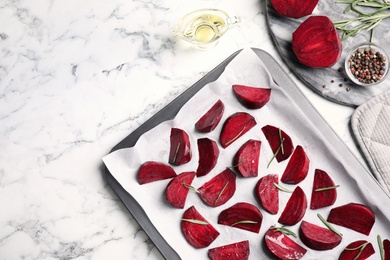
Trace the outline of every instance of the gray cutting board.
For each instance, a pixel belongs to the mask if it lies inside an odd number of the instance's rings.
[[[340,60],[331,68],[312,69],[299,63],[294,54],[291,47],[291,42],[292,34],[295,30],[308,16],[298,19],[282,17],[275,12],[269,0],[266,1],[267,22],[278,51],[292,71],[307,85],[322,96],[333,101],[344,105],[356,107],[366,102],[375,96],[385,91],[390,89],[390,75],[381,83],[377,85],[369,87],[358,86],[350,81],[344,81],[347,77],[345,71],[340,72],[339,67],[344,68],[344,64],[346,56],[352,47],[359,43],[368,42],[370,37],[370,32],[362,32],[354,37],[350,37],[342,42],[343,50]],[[327,16],[332,20],[340,20],[355,16],[351,13],[343,14],[346,5],[336,4],[334,0],[320,0],[312,15],[323,15]],[[376,27],[375,32],[374,42],[390,53],[390,18],[384,20]]]

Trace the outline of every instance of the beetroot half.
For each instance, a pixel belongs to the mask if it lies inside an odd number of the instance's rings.
[[[291,260],[296,259],[294,260],[300,259],[306,254],[307,250],[301,246],[285,234],[279,231],[276,228],[272,227],[265,233],[265,242],[267,247],[273,255],[274,255],[279,259],[287,259]]]
[[[333,66],[340,58],[342,51],[342,44],[336,29],[332,21],[327,16],[310,16],[296,29],[292,35],[292,48],[300,63],[313,68],[324,68]]]
[[[327,221],[332,223],[338,225],[351,229],[362,234],[369,235],[372,228],[375,222],[375,215],[373,211],[365,205],[357,203],[349,203],[338,207],[332,208],[328,216]]]
[[[219,215],[218,220],[218,224],[226,225],[229,226],[245,230],[256,233],[259,233],[263,218],[262,214],[258,208],[252,204],[245,202],[239,202],[228,208],[222,211]]]
[[[137,180],[140,185],[156,181],[168,179],[172,178],[176,176],[176,173],[173,168],[168,165],[165,164],[160,162],[150,161],[146,161],[148,162],[143,163],[140,167],[137,174]]]
[[[236,112],[227,118],[223,125],[220,135],[220,142],[223,148],[226,148],[255,126],[257,123],[253,116],[245,112]]]
[[[200,132],[207,133],[212,131],[216,128],[222,117],[224,112],[224,106],[223,101],[219,100],[195,123],[195,128]]]
[[[215,141],[208,138],[201,138],[197,140],[197,142],[199,155],[198,166],[196,172],[196,176],[199,177],[203,176],[209,173],[216,165],[218,160],[219,154],[219,149],[217,144]]]
[[[243,241],[234,243],[214,248],[209,249],[208,251],[208,255],[211,260],[247,260],[249,257],[250,251],[250,247],[248,239]]]
[[[311,199],[310,209],[317,209],[333,205],[337,198],[337,190],[335,184],[329,175],[324,171],[319,169],[315,169],[314,179],[313,184]],[[330,188],[334,186],[336,188]]]
[[[281,178],[281,182],[289,184],[297,184],[301,182],[301,181],[305,179],[308,173],[310,161],[305,151],[302,146],[298,145],[295,149],[291,157]]]
[[[188,135],[184,130],[177,128],[173,128],[171,129],[170,140],[170,144],[169,163],[175,165],[181,165],[187,163],[191,160],[192,156],[191,150],[190,139]]]
[[[297,224],[304,217],[307,207],[307,201],[306,196],[303,190],[298,186],[297,186],[288,201],[281,215],[278,220],[279,223],[290,226]]]
[[[232,85],[233,91],[237,98],[240,103],[245,107],[251,109],[257,109],[261,108],[266,104],[267,104],[270,99],[271,93],[271,89],[269,88],[261,88],[243,85]]]
[[[181,229],[184,236],[189,244],[196,248],[204,248],[208,246],[219,236],[219,232],[200,214],[194,206],[189,207],[183,214],[181,222]]]
[[[244,177],[258,177],[258,170],[260,155],[261,141],[252,139],[250,139],[239,148],[235,155],[233,159],[233,164],[236,170]]]
[[[261,177],[257,183],[255,189],[255,193],[260,203],[265,210],[270,213],[274,215],[278,213],[279,209],[279,192],[278,188],[274,185],[274,183],[278,184],[278,175],[276,174],[268,174],[268,175]]]
[[[198,190],[198,192],[202,200],[208,205],[212,207],[217,207],[227,202],[234,194],[236,190],[236,176],[234,172],[227,167],[224,171],[215,176],[210,180],[202,185]]]
[[[179,208],[184,208],[187,197],[189,190],[190,185],[191,186],[192,182],[195,177],[195,172],[190,171],[192,172],[184,172],[179,174],[169,182],[166,188],[165,193],[167,201],[174,207]]]
[[[334,248],[341,243],[342,237],[334,232],[327,228],[322,227],[303,220],[301,223],[299,233],[301,239],[304,244],[310,248],[316,250],[329,250]]]
[[[351,243],[343,250],[339,258],[339,260],[362,260],[367,259],[372,255],[376,252],[375,251],[371,243],[365,240],[359,240]]]
[[[313,11],[317,4],[318,4],[319,0],[271,0],[271,4],[275,10],[279,15],[288,17],[293,18],[299,18],[312,14]]]

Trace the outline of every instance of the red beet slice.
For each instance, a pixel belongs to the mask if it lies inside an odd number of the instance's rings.
[[[290,226],[297,224],[303,217],[305,214],[307,207],[307,201],[306,196],[303,190],[298,186],[297,186],[288,201],[278,221],[279,223]]]
[[[271,252],[274,255],[279,259],[300,259],[306,254],[307,250],[301,246],[289,237],[272,226],[265,234],[265,242],[267,247]]]
[[[212,207],[216,207],[222,205],[228,201],[234,194],[236,189],[236,176],[234,172],[227,167],[225,170],[214,177],[209,181],[202,185],[198,190],[200,196],[203,201],[208,205]]]
[[[335,184],[331,178],[325,171],[318,169],[315,170],[315,171],[312,191],[310,209],[317,209],[333,205],[335,203],[337,196],[337,189],[335,188],[323,190],[317,190],[320,189],[334,187],[335,187]]]
[[[238,172],[244,177],[254,177],[258,176],[258,170],[260,155],[261,141],[257,140],[250,139],[239,148],[235,155],[233,159],[233,164]]]
[[[327,16],[311,16],[303,22],[295,31],[292,36],[292,48],[300,63],[313,68],[324,68],[333,66],[340,58],[342,51],[342,44],[336,29],[332,21]]]
[[[206,133],[210,132],[216,128],[216,127],[219,123],[223,115],[224,111],[224,105],[222,101],[218,100],[195,124],[195,128],[200,132]]]
[[[219,154],[219,149],[217,144],[215,141],[208,138],[201,138],[197,140],[197,141],[199,156],[198,167],[196,171],[197,178],[205,175],[209,173],[216,165],[218,160]]]
[[[321,227],[303,220],[301,223],[299,233],[301,239],[304,244],[310,248],[316,250],[329,250],[334,248],[341,243],[342,237],[338,235],[332,231],[327,228]]]
[[[195,172],[183,172],[178,175],[169,182],[166,188],[166,198],[171,205],[177,208],[184,208],[187,197],[189,190],[189,186],[191,186],[192,182],[195,177]]]
[[[223,125],[222,130],[220,136],[220,142],[223,148],[226,148],[256,125],[257,123],[254,117],[249,114],[245,112],[237,112],[227,118]]]
[[[261,88],[243,85],[232,85],[233,91],[237,98],[240,103],[247,108],[252,109],[258,109],[264,106],[270,100],[271,90],[272,89],[266,88]]]
[[[375,216],[372,210],[366,206],[362,204],[356,203],[350,203],[331,209],[331,210],[328,216],[327,221],[353,230],[366,235],[370,234],[371,229],[375,222]]]
[[[252,204],[245,202],[239,202],[221,212],[218,218],[218,224],[226,225],[229,226],[245,230],[256,233],[259,233],[263,217],[262,214],[258,208]]]
[[[190,142],[188,134],[183,130],[178,128],[173,128],[171,129],[170,140],[170,146],[169,163],[175,165],[181,165],[186,163],[190,161],[192,156]]]
[[[262,127],[262,131],[264,134],[274,154],[276,154],[275,158],[279,162],[283,161],[289,158],[290,156],[293,152],[294,148],[293,143],[290,136],[287,134],[282,130],[281,129],[271,125],[265,125],[267,126]],[[283,143],[280,141],[284,139]]]
[[[204,248],[208,246],[219,236],[219,232],[200,214],[194,206],[192,206],[186,210],[183,215],[181,222],[181,229],[185,238],[189,244],[196,248]]]
[[[318,0],[271,0],[271,4],[275,10],[279,15],[288,17],[293,18],[300,18],[311,14],[318,3]]]
[[[371,243],[365,240],[359,240],[351,243],[343,250],[339,258],[339,260],[363,260],[368,258],[375,253],[375,251]]]
[[[390,260],[390,240],[388,239],[384,239],[383,242],[384,258],[384,260]]]
[[[277,214],[279,210],[279,191],[275,185],[274,184],[274,183],[278,184],[278,175],[276,174],[269,174],[265,176],[261,178],[260,178],[256,185],[255,189],[255,193],[260,203],[265,210],[271,214]]]
[[[302,146],[298,145],[294,151],[291,157],[281,178],[281,182],[289,184],[297,184],[301,182],[301,181],[305,179],[308,173],[310,161],[305,151]]]
[[[160,162],[151,161],[147,161],[141,165],[138,171],[137,176],[138,183],[142,185],[148,183],[161,180],[168,179],[172,178],[176,176],[176,172],[170,166]]]
[[[249,240],[239,242],[230,244],[214,248],[209,249],[208,252],[208,257],[212,260],[245,260],[249,259],[250,251]]]

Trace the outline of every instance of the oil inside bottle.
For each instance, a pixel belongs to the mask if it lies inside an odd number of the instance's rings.
[[[198,42],[207,44],[220,38],[221,36],[227,28],[226,22],[219,16],[211,14],[205,14],[194,18],[188,25],[186,29],[183,34],[183,36],[188,38],[192,38]]]
[[[181,21],[177,25],[174,31],[174,34],[179,37],[186,41],[191,43],[198,48],[205,49],[215,45],[218,41],[229,28],[235,25],[240,22],[240,18],[236,16],[230,17],[223,11],[215,9],[200,9],[192,12],[183,17]]]

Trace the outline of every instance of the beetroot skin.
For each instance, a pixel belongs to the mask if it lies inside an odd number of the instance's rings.
[[[332,21],[327,16],[310,16],[296,29],[292,35],[292,48],[300,63],[313,68],[325,68],[333,66],[340,58],[342,51],[342,44],[336,29]]]

